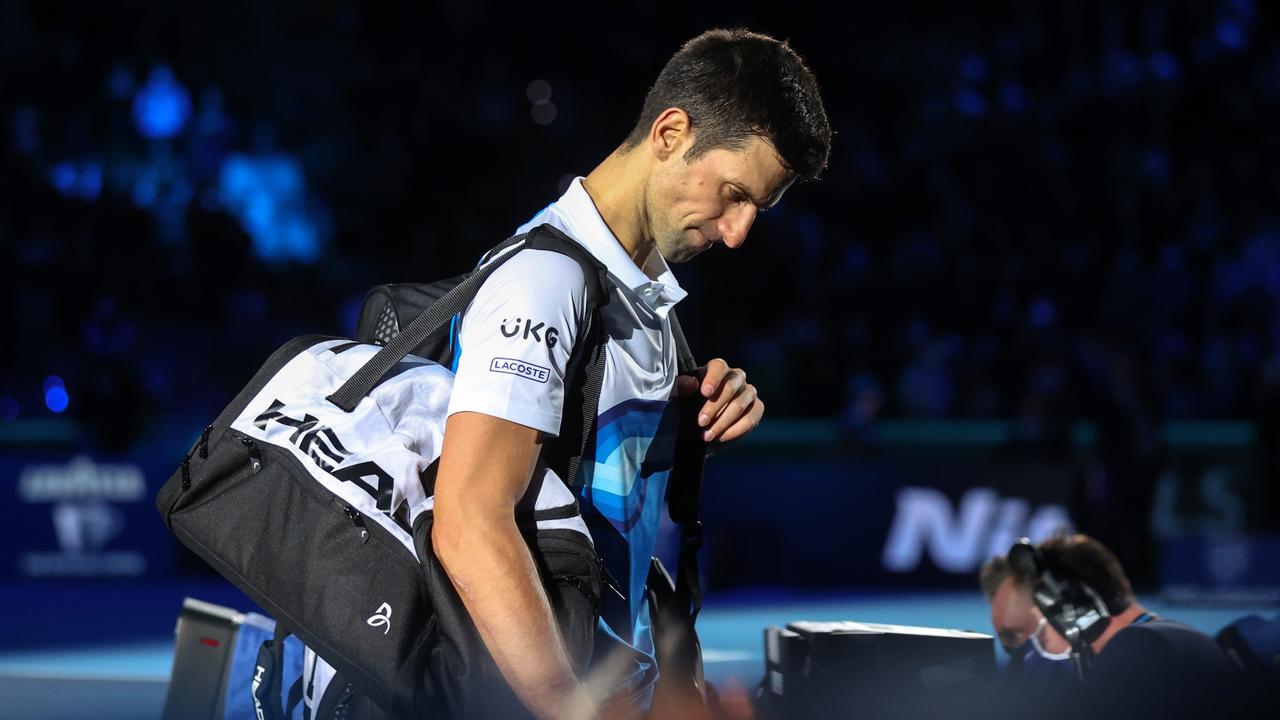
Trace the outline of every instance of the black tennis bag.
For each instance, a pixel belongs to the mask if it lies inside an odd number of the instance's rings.
[[[518,717],[527,715],[492,660],[431,548],[432,490],[453,374],[436,362],[409,353],[446,335],[450,320],[467,306],[484,280],[511,256],[526,248],[551,250],[571,256],[587,270],[588,304],[579,339],[571,353],[561,436],[544,451],[561,478],[575,478],[595,418],[604,361],[604,339],[598,309],[607,299],[604,268],[579,245],[548,226],[540,226],[495,248],[520,247],[469,273],[440,283],[441,295],[383,347],[342,338],[303,336],[283,344],[207,429],[157,495],[157,508],[176,538],[240,588],[335,669],[356,692],[393,717]],[[589,541],[571,530],[537,529],[538,514],[562,517],[579,511],[573,506],[516,517],[539,571],[576,671],[585,671],[590,659],[602,583],[599,561]],[[291,708],[259,707],[267,718],[287,715]],[[263,668],[254,684],[280,682]]]

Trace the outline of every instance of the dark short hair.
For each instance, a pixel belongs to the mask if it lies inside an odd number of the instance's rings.
[[[666,64],[646,96],[641,116],[622,147],[629,150],[644,141],[654,121],[668,108],[677,107],[689,114],[695,142],[684,157],[689,162],[716,148],[740,149],[752,136],[766,139],[778,154],[785,168],[802,180],[814,179],[826,166],[830,149],[831,131],[814,76],[804,62],[785,42],[743,29],[712,29],[687,42]]]
[[[1045,562],[1054,571],[1089,585],[1099,594],[1113,616],[1126,610],[1135,600],[1131,584],[1116,556],[1103,544],[1092,537],[1082,534],[1052,536],[1038,545]]]

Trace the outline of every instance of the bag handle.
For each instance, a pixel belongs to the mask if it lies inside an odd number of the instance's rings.
[[[284,662],[285,640],[294,633],[281,621],[277,621],[272,638],[263,641],[259,648],[251,690],[255,707],[260,712],[259,716],[265,720],[290,720],[302,698],[302,677],[297,678],[290,687],[287,700],[282,698],[283,675],[285,668]]]
[[[565,254],[563,235],[548,225],[542,225],[524,234],[509,238],[495,248],[491,255],[523,241],[523,248],[499,256],[475,270],[464,280],[449,291],[415,319],[380,350],[327,399],[345,412],[351,412],[387,372],[466,307],[489,276],[521,249],[547,249]],[[602,297],[599,280],[587,277],[588,301],[600,304]]]

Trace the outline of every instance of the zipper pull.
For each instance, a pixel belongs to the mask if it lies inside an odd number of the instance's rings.
[[[252,474],[256,474],[261,470],[262,464],[260,453],[255,443],[250,438],[242,437],[241,440],[246,447],[248,451],[252,467]]]
[[[181,461],[181,488],[184,492],[189,489],[191,485],[190,462],[190,458],[189,456]]]
[[[626,600],[626,598],[619,588],[617,581],[605,565],[598,555],[596,559],[605,586],[614,592],[621,600]]]
[[[345,507],[344,512],[354,525],[360,529],[362,542],[368,539],[369,534],[364,521],[364,516],[355,508],[349,505]]]
[[[212,423],[204,429],[197,445],[201,459],[207,459],[208,455],[208,444],[211,432],[213,428]]]

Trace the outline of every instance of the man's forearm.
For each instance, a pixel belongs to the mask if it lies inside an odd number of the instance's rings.
[[[454,508],[455,516],[442,522],[439,513],[432,533],[435,550],[495,662],[521,701],[537,716],[549,718],[588,717],[592,707],[574,672],[535,566],[513,518],[487,516],[484,511]]]

